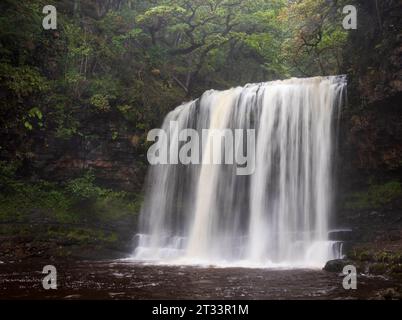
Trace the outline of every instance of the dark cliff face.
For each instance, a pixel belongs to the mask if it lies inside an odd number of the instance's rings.
[[[40,138],[36,146],[35,158],[33,162],[34,169],[39,175],[49,179],[62,182],[72,178],[82,175],[82,172],[91,169],[94,173],[98,184],[106,187],[121,190],[137,192],[141,191],[142,186],[146,170],[146,152],[141,142],[142,137],[134,132],[121,135],[113,139],[110,133],[109,123],[99,121],[88,125],[87,129],[90,135],[63,140],[48,136]]]
[[[341,120],[339,153],[340,158],[341,176],[345,179],[348,184],[350,189],[358,188],[370,181],[361,181],[365,178],[374,178],[382,181],[393,178],[400,179],[402,176],[402,118],[400,102],[402,96],[399,94],[392,97],[377,102],[361,109],[351,110],[353,106],[348,105],[345,110]]]
[[[59,137],[51,130],[38,132],[27,139],[25,145],[30,148],[30,156],[25,158],[19,169],[19,176],[36,179],[44,179],[57,182],[62,184],[69,180],[79,177],[90,170],[95,175],[97,184],[103,187],[137,193],[141,192],[147,169],[147,157],[146,132],[143,130],[139,131],[133,123],[117,117],[113,114],[89,113],[84,111],[78,130],[79,134],[71,135],[67,137]]]
[[[401,189],[402,175],[402,61],[401,4],[396,1],[373,1],[356,1],[358,5],[358,29],[351,31],[349,43],[344,52],[344,69],[348,76],[348,103],[343,111],[340,130],[339,145],[338,180],[337,225],[351,227],[355,230],[356,240],[363,241],[401,239],[402,221],[402,193]]]

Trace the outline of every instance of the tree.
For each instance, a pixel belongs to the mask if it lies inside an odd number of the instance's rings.
[[[282,50],[282,55],[286,61],[296,73],[303,76],[322,75],[337,74],[341,67],[341,63],[342,49],[346,42],[347,38],[347,33],[342,27],[342,5],[341,1],[311,0],[304,0],[302,1],[295,1],[285,8],[281,16],[281,20],[287,31],[288,36],[285,39]]]
[[[221,59],[226,59],[247,48],[254,58],[254,63],[261,64],[266,56],[259,45],[265,41],[274,38],[268,33],[276,30],[266,17],[274,18],[276,12],[284,5],[284,1],[218,0],[178,1],[166,0],[168,1],[158,1],[158,5],[147,9],[143,14],[138,17],[137,21],[149,36],[151,45],[164,53],[165,63],[171,66],[176,65],[171,73],[172,78],[190,95],[202,72],[209,64],[209,69],[218,69],[217,61],[212,61],[218,56],[217,49],[222,56]]]

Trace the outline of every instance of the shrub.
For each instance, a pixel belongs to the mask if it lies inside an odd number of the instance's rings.
[[[101,197],[105,197],[108,192],[108,190],[102,188],[94,184],[95,176],[90,170],[82,177],[78,178],[68,181],[66,185],[66,191],[74,197],[78,199],[95,199]]]

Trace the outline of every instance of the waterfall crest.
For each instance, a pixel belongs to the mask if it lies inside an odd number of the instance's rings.
[[[146,198],[140,214],[140,232],[136,237],[136,247],[132,258],[139,260],[176,264],[200,264],[232,266],[281,267],[321,267],[330,259],[339,258],[339,243],[329,241],[328,235],[333,197],[333,159],[336,122],[343,98],[346,79],[342,76],[331,76],[300,79],[294,78],[287,80],[248,85],[224,91],[211,90],[204,93],[201,98],[181,105],[166,116],[162,128],[168,133],[170,121],[177,121],[180,130],[191,128],[200,132],[204,129],[256,129],[255,172],[248,176],[236,175],[236,165],[198,164],[164,164],[151,166],[146,183]],[[179,150],[184,143],[177,139],[178,132],[170,132],[167,143],[171,152]],[[201,145],[202,157],[208,157],[211,149],[209,136]]]

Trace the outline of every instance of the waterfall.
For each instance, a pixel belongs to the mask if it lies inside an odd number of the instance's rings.
[[[203,162],[199,164],[159,164],[150,166],[146,184],[146,196],[140,215],[140,232],[136,236],[136,248],[133,255],[134,259],[159,263],[262,267],[322,267],[328,260],[340,257],[339,243],[329,240],[329,228],[333,198],[333,165],[336,124],[343,98],[346,79],[342,76],[330,76],[287,80],[248,85],[224,91],[207,90],[199,99],[181,105],[166,116],[162,128],[168,133],[172,121],[178,122],[178,130],[190,128],[200,132],[204,129],[255,129],[255,171],[249,175],[236,175],[236,164],[216,164]],[[170,130],[166,142],[170,153],[177,152],[186,143],[178,139],[179,132]],[[208,158],[214,148],[209,134],[201,143],[202,159]],[[238,145],[244,142],[235,141]],[[236,146],[232,145],[232,153]]]

